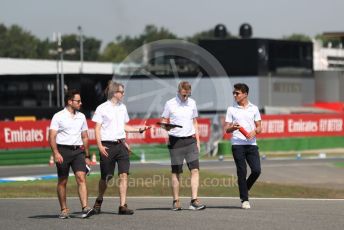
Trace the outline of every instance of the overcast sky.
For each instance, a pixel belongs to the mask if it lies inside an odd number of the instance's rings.
[[[334,31],[344,31],[344,0],[262,0],[242,0],[238,1],[230,0],[151,0],[0,0],[0,22],[8,26],[16,24],[40,38],[52,38],[53,32],[60,32],[64,34],[77,33],[77,27],[81,25],[86,36],[93,36],[103,41],[103,45],[111,41],[118,35],[139,35],[147,24],[153,24],[164,27],[181,37],[190,36],[197,32],[210,29],[219,23],[223,23],[231,34],[237,35],[239,26],[246,21],[253,26],[253,37],[277,38],[294,33],[302,33],[311,36],[325,32]]]

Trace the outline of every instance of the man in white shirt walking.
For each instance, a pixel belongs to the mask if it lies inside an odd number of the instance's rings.
[[[249,196],[248,192],[258,178],[261,172],[261,168],[258,147],[256,141],[256,135],[261,133],[261,117],[258,108],[248,100],[249,88],[245,83],[239,83],[234,85],[233,95],[236,102],[235,102],[233,106],[228,107],[225,122],[225,131],[228,133],[234,133],[231,140],[233,157],[237,168],[238,183],[241,202],[241,207],[244,209],[248,209],[251,207],[249,201]],[[247,167],[246,162],[247,162],[251,170],[250,176],[246,179],[247,173]]]
[[[88,128],[85,115],[79,111],[82,103],[80,93],[76,90],[70,90],[65,96],[65,101],[66,107],[54,115],[51,121],[49,132],[49,141],[56,164],[58,176],[57,191],[61,212],[58,218],[65,219],[70,218],[66,200],[66,189],[70,167],[72,167],[78,187],[78,191],[82,208],[82,218],[86,218],[94,214],[94,210],[88,206],[88,198],[85,173],[87,172],[86,164],[90,164],[90,160],[88,140]]]
[[[98,215],[101,211],[101,206],[103,201],[103,197],[106,190],[108,181],[113,178],[116,163],[117,163],[119,179],[119,188],[120,204],[118,210],[118,215],[131,215],[135,212],[127,207],[126,198],[128,178],[130,165],[129,156],[129,147],[125,141],[126,136],[126,132],[137,132],[142,133],[151,127],[145,126],[138,129],[127,124],[129,122],[129,118],[126,106],[122,102],[124,95],[124,87],[122,84],[110,81],[105,92],[108,100],[97,107],[94,115],[92,121],[96,122],[95,130],[96,140],[100,155],[100,159],[101,177],[99,181],[99,192],[93,208]]]
[[[201,210],[206,208],[206,206],[202,204],[198,198],[199,176],[199,159],[200,143],[198,131],[198,124],[196,119],[198,115],[196,103],[190,96],[191,94],[191,86],[189,82],[183,81],[179,83],[177,96],[166,102],[161,118],[161,122],[175,124],[183,127],[181,128],[176,127],[172,129],[167,126],[161,125],[168,131],[169,137],[169,144],[168,146],[171,158],[172,180],[173,199],[172,210],[176,211],[183,210],[179,199],[180,175],[183,171],[184,158],[191,173],[191,201],[189,207],[190,210]]]

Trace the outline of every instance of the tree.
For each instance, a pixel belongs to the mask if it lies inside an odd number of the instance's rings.
[[[49,39],[42,40],[42,41],[30,33],[24,30],[20,26],[14,25],[8,28],[4,25],[0,23],[0,57],[21,58],[29,58],[50,59],[54,59],[57,57],[49,54],[49,50],[56,50],[57,46],[56,42],[49,41]],[[62,36],[62,44],[64,51],[74,49],[75,53],[71,55],[65,55],[65,59],[70,60],[80,60],[80,49],[79,36],[74,34],[70,34]],[[91,37],[84,37],[84,42],[83,46],[84,52],[84,60],[89,61],[94,61],[98,60],[101,43],[101,41],[95,38]]]
[[[199,40],[204,39],[210,39],[215,38],[214,34],[214,30],[213,28],[211,29],[199,32],[190,37],[187,38],[188,41],[193,43],[197,44]]]
[[[93,37],[85,37],[84,40],[83,48],[84,50],[84,60],[89,61],[94,61],[99,60],[101,43],[101,40],[99,40]],[[80,50],[79,46],[77,50]]]
[[[298,41],[311,41],[311,38],[309,36],[302,34],[294,33],[294,34],[287,36],[283,36],[283,39],[287,40]]]
[[[66,53],[65,58],[67,60],[80,60],[80,46],[79,35],[73,34],[62,35],[62,45],[63,49]],[[95,38],[91,37],[84,37],[83,40],[83,46],[84,60],[87,61],[94,61],[98,60],[99,50],[100,52],[101,41]],[[52,43],[51,46],[56,48],[56,43]]]
[[[169,31],[169,30],[162,27],[160,29],[153,25],[147,25],[144,30],[144,33],[137,38],[140,42],[142,45],[145,41],[147,43],[164,39],[177,39],[177,36]]]
[[[44,40],[39,42],[37,49],[37,57],[40,59],[53,59],[57,58],[53,56],[49,53],[49,49],[50,50],[56,49],[56,44],[53,43],[48,40],[50,39],[46,39]]]
[[[4,57],[19,58],[38,58],[37,51],[40,42],[39,39],[34,36],[29,32],[25,31],[20,27],[16,25],[11,26],[10,28],[6,28],[2,23],[0,26],[0,38],[1,36],[0,45],[0,56]]]
[[[343,46],[343,42],[340,37],[332,37],[326,36],[322,34],[319,34],[315,36],[316,41],[317,40],[320,40],[322,44],[323,47],[338,47]]]
[[[142,34],[136,37],[124,36],[126,37],[118,36],[115,41],[108,44],[105,48],[101,55],[101,60],[106,61],[110,61],[119,62],[124,60],[126,56],[128,56],[131,52],[140,47],[144,44],[147,43],[164,39],[176,39],[177,37],[176,35],[164,28],[158,28],[153,25],[147,25],[144,30]]]
[[[2,57],[6,57],[5,54],[5,45],[7,42],[7,27],[5,25],[1,24],[0,25],[0,56]]]
[[[211,29],[202,31],[197,33],[192,36],[187,38],[188,41],[196,44],[200,41],[198,40],[207,39],[215,39],[215,29],[213,28]],[[226,35],[225,39],[232,38],[236,38],[233,36],[227,31],[227,37]]]
[[[113,42],[110,42],[105,48],[100,57],[100,61],[120,62],[125,59],[125,58],[128,54],[124,47],[117,43]]]

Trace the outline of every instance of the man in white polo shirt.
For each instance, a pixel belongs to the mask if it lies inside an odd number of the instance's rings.
[[[174,124],[182,126],[182,128],[178,128],[178,127],[171,129],[167,126],[161,126],[168,131],[169,137],[169,143],[168,147],[170,152],[172,173],[172,181],[173,199],[172,210],[177,211],[182,210],[179,198],[180,175],[183,171],[183,163],[185,158],[188,167],[191,172],[191,201],[189,207],[190,210],[201,210],[207,207],[201,203],[198,198],[199,176],[199,159],[200,143],[198,131],[198,124],[196,119],[198,115],[196,101],[189,97],[191,94],[191,86],[189,82],[183,81],[179,83],[177,96],[166,102],[161,118],[161,122]]]
[[[100,212],[104,194],[107,188],[108,181],[113,178],[116,162],[118,167],[120,204],[118,210],[118,215],[131,215],[135,212],[127,207],[126,201],[127,185],[130,165],[129,156],[129,147],[125,141],[126,132],[137,132],[142,133],[151,127],[145,126],[138,129],[127,124],[130,121],[126,107],[122,102],[124,94],[124,85],[111,81],[110,81],[105,92],[108,100],[97,107],[94,115],[92,121],[96,122],[95,130],[96,140],[100,155],[100,159],[101,177],[99,181],[99,192],[93,208],[98,215]]]
[[[229,133],[234,133],[231,140],[233,157],[237,168],[237,173],[240,197],[241,201],[241,207],[244,209],[249,209],[250,207],[248,192],[258,178],[261,172],[261,168],[258,147],[256,141],[256,135],[261,133],[261,117],[258,108],[248,101],[249,87],[243,83],[239,83],[234,85],[233,95],[236,102],[235,102],[233,106],[228,107],[225,122],[225,130]],[[246,162],[247,162],[251,170],[250,176],[246,179],[247,173],[247,167]]]
[[[77,90],[70,90],[65,96],[65,101],[66,107],[54,115],[51,121],[49,132],[49,141],[57,168],[58,177],[57,190],[61,211],[59,218],[66,219],[70,217],[66,201],[66,187],[68,180],[70,167],[72,167],[78,186],[78,191],[82,208],[82,218],[86,218],[94,214],[94,210],[88,207],[88,199],[85,172],[87,171],[86,164],[90,164],[90,159],[88,141],[88,136],[87,132],[88,128],[86,121],[85,115],[79,111],[82,104],[80,94]]]

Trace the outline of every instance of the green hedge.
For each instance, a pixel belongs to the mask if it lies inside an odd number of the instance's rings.
[[[0,166],[5,165],[16,165],[39,164],[48,164],[50,159],[51,152],[51,148],[42,148],[38,149],[31,149],[9,150],[0,150]],[[165,144],[161,144],[157,145],[132,145],[132,153],[130,157],[131,161],[138,161],[141,159],[141,155],[144,153],[146,161],[157,160],[165,160],[169,159],[169,155],[168,150]],[[90,149],[91,155],[94,151],[97,157],[97,161],[99,161],[98,151],[96,147],[92,146]]]
[[[40,149],[31,149],[9,150],[1,150],[0,153],[0,166],[7,165],[19,165],[40,164],[49,164],[50,157],[52,152],[50,148],[42,148]],[[99,160],[98,153],[98,149],[97,151],[96,147],[91,147],[90,150],[91,153],[95,152],[97,157],[97,160]],[[134,155],[130,158],[136,159],[138,158]]]
[[[298,151],[320,149],[344,148],[344,136],[339,137],[314,137],[294,138],[272,139],[258,139],[257,141],[259,148],[260,152],[266,152],[289,151]],[[230,141],[221,141],[218,146],[218,155],[224,155],[231,154],[231,145]]]

